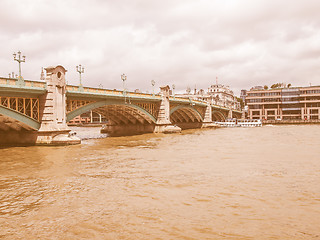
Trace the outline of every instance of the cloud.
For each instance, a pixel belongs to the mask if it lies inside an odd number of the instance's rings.
[[[320,36],[318,32],[320,25],[320,18],[318,12],[320,2],[315,0],[293,2],[288,0],[269,1],[265,0],[221,1],[201,0],[197,1],[185,0],[165,0],[161,1],[131,0],[108,1],[98,0],[60,0],[54,1],[42,0],[1,0],[0,5],[0,40],[2,44],[0,54],[0,76],[7,76],[8,72],[17,71],[17,63],[12,60],[12,53],[21,50],[28,58],[22,67],[24,78],[39,80],[41,68],[51,65],[62,64],[68,71],[68,83],[78,84],[78,76],[75,70],[75,65],[82,64],[86,69],[83,77],[85,85],[94,86],[101,84],[107,88],[122,88],[120,75],[125,72],[128,76],[127,85],[130,90],[138,88],[145,91],[152,89],[150,81],[154,79],[157,86],[175,83],[177,91],[184,91],[188,86],[206,89],[218,76],[219,82],[228,85],[238,94],[241,88],[248,89],[255,85],[269,85],[275,82],[289,82],[296,86],[308,85],[311,80],[313,84],[320,84],[319,73]]]

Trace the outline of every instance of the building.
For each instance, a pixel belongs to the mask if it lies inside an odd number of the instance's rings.
[[[246,105],[246,101],[247,91],[248,90],[242,89],[240,94],[240,98],[241,98],[244,104],[245,105]]]
[[[250,89],[251,90],[264,90],[264,87],[262,86],[255,86]]]
[[[236,97],[231,89],[227,86],[221,84],[215,83],[217,84],[211,85],[208,89],[208,93],[210,97],[211,103],[229,108],[233,109],[237,109],[240,110],[240,103],[238,102]]]
[[[225,107],[231,109],[241,110],[240,102],[238,102],[237,98],[234,94],[232,90],[230,90],[229,86],[221,85],[223,84],[216,84],[212,85],[209,87],[207,93],[206,91],[202,89],[198,90],[194,89],[194,93],[192,94],[190,89],[188,87],[186,94],[176,94],[176,96],[187,97],[197,100],[201,100],[209,102],[209,103]]]
[[[240,93],[240,98],[242,101],[242,113],[243,111],[242,119],[244,119],[248,118],[248,108],[246,100],[247,94],[247,90],[243,89],[242,89]]]
[[[276,120],[305,120],[320,119],[320,86],[312,86],[308,87],[301,87],[279,88],[267,90],[256,90],[252,89],[249,91],[247,91],[246,101],[248,106],[248,117],[251,119]]]

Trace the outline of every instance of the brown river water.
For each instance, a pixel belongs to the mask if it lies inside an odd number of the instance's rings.
[[[200,130],[189,130],[179,134],[168,135],[158,134],[147,134],[137,136],[83,140],[82,145],[62,147],[14,147],[0,149],[0,239],[198,239],[320,239],[320,125],[305,125],[301,126],[264,126],[260,128],[247,128]],[[79,136],[94,135],[98,129],[93,128],[85,131],[78,128]]]

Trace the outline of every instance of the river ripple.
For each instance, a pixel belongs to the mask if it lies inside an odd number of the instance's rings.
[[[149,134],[137,136],[83,140],[82,145],[62,147],[19,147],[0,149],[0,239],[7,239],[320,239],[319,223],[320,209],[320,140],[319,135],[320,125],[306,125],[302,126],[265,126],[261,128],[248,128],[205,130],[189,130],[175,135]]]

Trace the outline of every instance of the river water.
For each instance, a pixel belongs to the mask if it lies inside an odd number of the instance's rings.
[[[320,125],[302,125],[300,126],[265,126],[261,128],[245,128],[201,130],[190,130],[171,135],[153,134],[126,137],[91,139],[83,140],[82,145],[62,147],[16,147],[0,149],[0,239],[196,239],[320,239]],[[89,138],[97,132],[96,128],[84,131],[78,130],[80,136],[85,138],[89,131]]]

